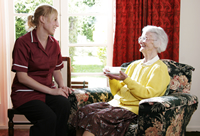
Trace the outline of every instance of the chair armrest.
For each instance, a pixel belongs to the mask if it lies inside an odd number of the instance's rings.
[[[174,108],[178,106],[191,105],[198,103],[198,99],[196,95],[194,95],[186,93],[174,93],[167,96],[157,97],[155,97],[147,99],[141,100],[139,104],[141,106],[139,106],[140,111],[150,112],[152,111],[148,111],[149,108],[151,109],[155,109],[157,111],[170,110],[168,109]],[[157,110],[156,106],[157,108],[159,104],[159,108]],[[147,106],[150,108],[145,107]]]
[[[78,102],[78,107],[81,107],[85,105],[97,102],[107,102],[113,99],[113,95],[111,94],[110,89],[109,87],[99,87],[95,88],[83,88],[78,90],[85,92],[83,93],[77,93],[75,94]]]
[[[113,95],[111,94],[110,89],[109,87],[103,87],[99,88],[90,88],[74,89],[76,91],[70,95],[69,99],[71,103],[71,113],[69,117],[68,124],[68,128],[70,131],[68,135],[69,136],[74,135],[76,130],[75,129],[75,128],[71,126],[71,124],[72,120],[78,109],[79,108],[85,105],[97,102],[107,102],[113,99]]]
[[[176,135],[177,134],[183,135],[185,129],[186,131],[186,127],[189,122],[192,115],[197,108],[198,104],[198,100],[197,96],[186,93],[174,93],[167,96],[157,97],[152,98],[143,100],[139,103],[138,125],[138,134],[141,135],[147,135],[151,133],[162,135],[170,135],[171,133]],[[176,127],[176,130],[172,129]]]

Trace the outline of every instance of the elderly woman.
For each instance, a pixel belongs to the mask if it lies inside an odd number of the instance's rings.
[[[160,96],[164,95],[168,85],[170,81],[170,77],[168,73],[167,66],[158,58],[158,53],[165,51],[168,41],[168,37],[164,30],[160,27],[152,26],[147,26],[143,28],[143,32],[141,37],[139,37],[138,41],[141,47],[139,51],[143,53],[144,59],[139,60],[135,61],[128,66],[125,73],[121,71],[119,75],[115,75],[110,73],[104,72],[107,77],[109,77],[109,83],[111,91],[114,96],[114,99],[107,103],[105,102],[96,103],[87,105],[79,109],[73,121],[73,125],[77,128],[77,136],[95,136],[123,136],[131,122],[135,122],[137,121],[139,106],[139,102],[144,99]]]

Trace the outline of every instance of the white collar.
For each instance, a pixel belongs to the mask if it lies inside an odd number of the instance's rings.
[[[154,63],[158,60],[160,59],[158,55],[157,54],[154,58],[144,63],[144,58],[142,61],[142,65],[144,66],[148,65],[152,65]]]
[[[31,32],[31,42],[33,43],[34,42],[33,39],[33,32],[32,34],[33,29]],[[50,38],[53,43],[54,41],[50,35],[49,34],[49,38]]]

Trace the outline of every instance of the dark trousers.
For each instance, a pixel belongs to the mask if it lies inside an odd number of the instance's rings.
[[[30,129],[30,136],[66,136],[67,134],[67,123],[69,116],[70,112],[71,104],[69,100],[63,96],[57,95],[58,96],[50,95],[46,95],[46,101],[45,103],[39,100],[36,100],[30,101],[17,108],[17,110],[24,114],[28,120],[34,124]]]

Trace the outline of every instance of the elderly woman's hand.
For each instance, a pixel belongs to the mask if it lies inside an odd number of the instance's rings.
[[[125,72],[120,71],[120,74],[118,75],[104,72],[104,73],[108,78],[109,76],[109,79],[124,80],[128,77],[127,74],[123,73]]]

